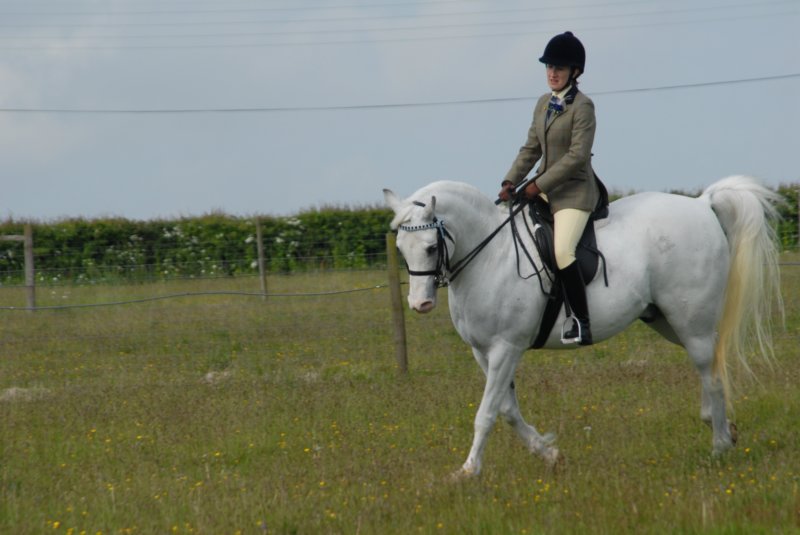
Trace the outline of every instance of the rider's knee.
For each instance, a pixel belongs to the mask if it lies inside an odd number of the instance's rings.
[[[559,247],[557,243],[555,247],[555,252],[556,262],[558,269],[563,269],[567,267],[571,264],[576,261],[575,249],[568,246]]]

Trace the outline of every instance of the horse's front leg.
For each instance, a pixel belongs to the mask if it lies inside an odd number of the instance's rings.
[[[541,435],[534,426],[525,421],[519,409],[514,383],[512,382],[509,387],[507,397],[500,410],[500,414],[516,432],[530,452],[535,454],[544,460],[548,467],[554,467],[563,462],[563,457],[555,445],[555,435],[551,433]]]
[[[500,343],[492,347],[487,353],[485,359],[475,350],[476,358],[486,374],[486,383],[482,399],[475,418],[473,443],[466,461],[459,471],[455,472],[454,477],[474,476],[480,473],[481,467],[481,462],[488,435],[508,398],[515,371],[522,353],[519,349],[504,343]]]
[[[514,430],[523,442],[528,450],[542,458],[549,467],[553,467],[564,460],[558,449],[554,444],[555,436],[550,433],[543,435],[533,425],[528,423],[523,417],[520,410],[515,387],[513,379],[506,389],[506,395],[499,408],[499,414]],[[488,359],[479,349],[473,348],[473,354],[484,373],[488,375]],[[460,470],[457,474],[461,474]]]

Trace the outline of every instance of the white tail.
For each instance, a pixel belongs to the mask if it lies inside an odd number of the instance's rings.
[[[756,352],[769,362],[774,357],[771,334],[771,319],[774,305],[783,313],[783,306],[780,290],[780,281],[777,240],[771,222],[779,218],[775,205],[781,201],[781,197],[748,176],[732,176],[714,183],[703,192],[701,199],[708,201],[716,214],[727,236],[731,253],[731,261],[723,311],[718,327],[718,337],[714,358],[714,373],[721,381],[727,394],[730,390],[728,355],[734,355],[745,370],[752,373],[746,358],[748,353]]]

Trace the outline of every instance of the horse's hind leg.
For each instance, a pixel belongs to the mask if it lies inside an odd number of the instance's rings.
[[[714,337],[696,338],[686,344],[686,348],[700,375],[702,391],[700,418],[712,428],[713,438],[713,454],[718,455],[735,446],[736,438],[736,426],[727,419],[725,393],[723,385],[720,379],[715,377],[712,369],[715,341]]]
[[[737,429],[734,423],[728,421],[724,415],[725,405],[725,399],[724,390],[719,380],[713,377],[712,366],[715,340],[701,339],[694,343],[691,350],[687,344],[687,349],[701,377],[701,403],[700,416],[701,420],[714,430],[714,414],[721,410],[717,407],[722,406],[722,414],[716,416],[718,422],[727,422],[720,427],[727,428],[727,432],[730,437],[730,441],[726,440],[724,428],[720,434],[714,433],[714,453],[720,453],[735,444],[737,440]],[[648,319],[647,325],[655,330],[665,338],[673,343],[681,344],[679,337],[671,325],[659,311],[654,317]]]
[[[712,386],[705,386],[712,384],[714,380],[711,373],[705,374],[709,377],[705,378],[702,371],[701,374],[702,397],[700,415],[701,420],[709,426],[713,431],[713,419],[712,415],[713,411],[712,406],[713,395],[711,394]],[[731,441],[731,445],[736,445],[738,438],[738,430],[736,424],[726,419]],[[722,450],[730,448],[730,445]]]

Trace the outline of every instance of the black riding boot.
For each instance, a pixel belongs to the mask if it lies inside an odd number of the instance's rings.
[[[567,301],[575,319],[580,323],[580,329],[575,321],[570,329],[565,332],[562,338],[565,340],[577,340],[580,345],[590,345],[593,343],[591,334],[589,316],[585,285],[581,271],[577,261],[571,264],[566,268],[559,271],[563,284]]]

